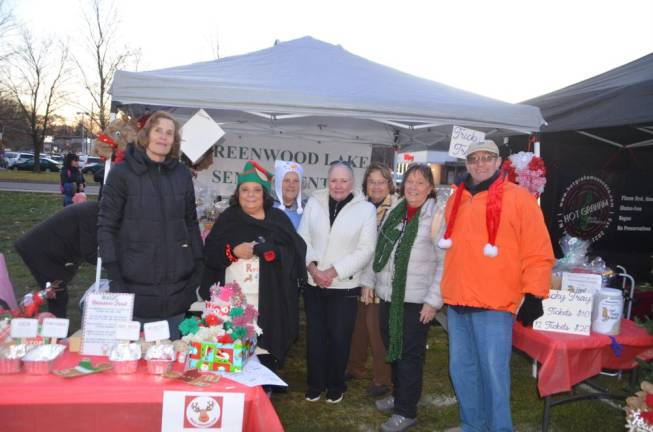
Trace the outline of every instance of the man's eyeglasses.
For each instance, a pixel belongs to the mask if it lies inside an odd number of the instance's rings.
[[[498,158],[498,156],[496,155],[485,155],[483,156],[469,156],[467,159],[467,163],[471,164],[469,165],[474,165],[482,163],[488,163],[492,162]]]

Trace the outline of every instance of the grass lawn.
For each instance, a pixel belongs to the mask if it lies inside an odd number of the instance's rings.
[[[285,365],[280,374],[289,384],[289,393],[273,395],[273,403],[287,431],[376,431],[386,416],[375,411],[372,400],[365,395],[370,380],[355,380],[350,382],[344,401],[336,405],[329,405],[323,401],[312,403],[304,401],[305,379],[305,343],[303,328],[301,336],[289,355]],[[32,226],[60,208],[61,201],[58,195],[12,192],[0,192],[0,252],[5,255],[11,280],[18,298],[28,291],[37,288],[29,272],[13,248],[13,241]],[[435,326],[430,329],[425,369],[423,393],[420,405],[418,425],[413,431],[428,431],[441,430],[458,425],[457,406],[453,397],[454,393],[448,375],[447,336],[441,327]],[[624,412],[597,401],[584,401],[552,408],[551,431],[623,431]],[[513,420],[517,431],[540,431],[543,404],[537,395],[536,382],[531,376],[531,361],[516,350],[512,358],[512,404]],[[69,309],[72,329],[79,329],[80,319],[77,303],[82,293],[94,281],[95,268],[84,264],[78,275],[69,287],[71,294]],[[613,388],[620,389],[624,383],[611,378],[607,383]]]
[[[32,171],[25,171],[1,169],[0,172],[0,181],[30,182],[47,183],[60,183],[60,174],[57,172],[41,172],[37,173]]]

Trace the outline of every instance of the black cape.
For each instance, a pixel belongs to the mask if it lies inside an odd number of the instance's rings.
[[[288,350],[297,337],[299,329],[299,298],[300,290],[306,280],[306,270],[305,266],[306,244],[296,232],[290,220],[284,212],[275,208],[266,208],[264,220],[257,220],[248,215],[238,206],[232,206],[223,212],[216,221],[206,240],[204,252],[205,264],[200,293],[203,298],[208,299],[210,286],[217,282],[224,283],[225,270],[230,264],[225,252],[226,244],[234,247],[243,242],[251,242],[263,237],[265,242],[256,246],[255,253],[260,256],[266,251],[273,250],[276,258],[270,263],[261,258],[259,280],[259,311],[258,324],[264,332],[258,340],[258,345],[268,351],[276,358],[282,362]]]

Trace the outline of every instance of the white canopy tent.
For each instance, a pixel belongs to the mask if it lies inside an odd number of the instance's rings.
[[[396,145],[409,149],[414,147],[447,148],[452,124],[484,131],[488,135],[519,132],[526,133],[539,130],[544,121],[537,107],[498,101],[414,76],[370,61],[345,51],[341,46],[333,45],[308,37],[276,43],[273,47],[248,54],[188,65],[146,72],[117,71],[111,90],[114,109],[124,110],[136,116],[157,109],[168,109],[183,121],[200,108],[206,109],[227,133],[284,136],[313,141],[320,144],[331,141],[380,145]]]

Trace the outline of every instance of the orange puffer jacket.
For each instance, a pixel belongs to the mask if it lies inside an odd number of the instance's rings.
[[[550,238],[540,209],[534,197],[525,189],[512,183],[504,182],[501,216],[496,241],[498,256],[489,258],[483,254],[483,249],[488,240],[486,225],[486,208],[488,192],[484,191],[472,196],[468,191],[464,191],[451,237],[453,246],[445,253],[444,272],[440,288],[445,304],[468,306],[515,313],[521,302],[524,294],[529,293],[541,298],[548,296],[554,258]],[[454,195],[452,194],[447,204],[446,219],[448,224],[452,208]]]

